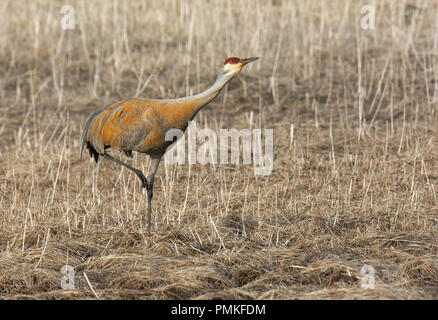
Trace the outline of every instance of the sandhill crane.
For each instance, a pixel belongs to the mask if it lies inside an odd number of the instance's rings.
[[[93,112],[84,125],[80,143],[80,152],[81,160],[84,145],[88,148],[90,155],[97,163],[100,155],[133,171],[140,179],[143,187],[147,190],[148,204],[148,236],[150,236],[151,222],[151,203],[153,195],[154,178],[161,159],[167,149],[175,141],[165,141],[166,132],[171,129],[179,129],[183,131],[187,128],[188,124],[202,108],[218,96],[222,88],[235,76],[240,72],[243,66],[258,59],[258,57],[242,59],[235,57],[231,57],[225,60],[224,65],[219,71],[215,83],[208,89],[200,94],[176,99],[148,99],[132,98],[117,102],[103,109]],[[115,158],[105,151],[109,148],[117,148],[125,153],[127,157],[132,157],[132,150],[149,155],[151,159],[151,174],[149,182],[141,171]]]

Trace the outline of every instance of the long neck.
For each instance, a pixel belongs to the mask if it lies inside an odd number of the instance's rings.
[[[203,92],[199,94],[183,98],[177,99],[176,101],[179,106],[184,109],[185,118],[186,121],[190,121],[201,109],[213,100],[218,96],[221,90],[235,75],[224,74],[220,72],[214,84],[209,88]]]

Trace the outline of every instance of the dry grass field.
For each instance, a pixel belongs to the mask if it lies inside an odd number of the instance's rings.
[[[341,0],[327,1],[274,0],[208,1],[148,0],[140,1],[70,1],[75,11],[75,29],[63,29],[60,25],[64,1],[0,1],[0,242],[0,299],[438,299],[438,6],[434,0],[366,1]],[[162,98],[181,97],[203,91],[214,82],[218,68],[228,56],[261,56],[231,81],[221,95],[196,116],[198,128],[274,129],[274,165],[271,175],[255,176],[253,164],[225,165],[171,165],[162,161],[156,175],[151,238],[147,238],[147,198],[134,174],[112,162],[79,158],[79,141],[82,126],[90,112],[129,97]],[[139,153],[131,160],[115,150],[109,152],[148,173],[150,161]],[[361,28],[362,6],[369,4],[375,8],[375,28]],[[66,290],[61,287],[63,265],[75,267],[74,289]],[[375,272],[374,289],[362,287],[362,266],[371,265]]]

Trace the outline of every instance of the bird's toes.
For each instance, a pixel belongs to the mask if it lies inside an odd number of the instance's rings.
[[[143,189],[144,187],[147,191],[148,189],[148,185],[147,181],[144,176],[142,176],[140,178],[142,183]]]

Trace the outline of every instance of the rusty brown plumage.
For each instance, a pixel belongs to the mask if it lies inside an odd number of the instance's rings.
[[[167,148],[172,142],[165,141],[165,135],[167,131],[173,128],[184,130],[188,122],[192,118],[195,108],[199,105],[200,99],[194,99],[183,103],[177,100],[167,100],[139,99],[128,99],[114,104],[104,109],[93,113],[87,121],[84,126],[81,139],[81,158],[82,156],[82,150],[85,146],[89,149],[94,149],[89,152],[100,154],[104,153],[106,147],[117,148],[125,152],[130,152],[135,151],[147,154],[160,155],[164,154]]]
[[[153,185],[155,174],[161,159],[168,148],[175,141],[165,141],[166,133],[172,129],[179,129],[185,131],[189,122],[200,110],[217,96],[226,83],[239,73],[244,65],[257,59],[253,58],[243,59],[233,57],[226,60],[223,68],[219,69],[219,74],[213,86],[200,94],[178,99],[150,99],[132,98],[117,102],[103,109],[93,112],[85,123],[81,134],[80,149],[81,159],[84,146],[88,149],[91,156],[98,162],[100,156],[116,162],[135,172],[148,192],[148,234],[150,234],[151,218],[151,201],[153,194]],[[117,148],[131,158],[134,151],[149,155],[152,160],[152,169],[149,183],[141,171],[113,157],[105,151],[110,148]]]

